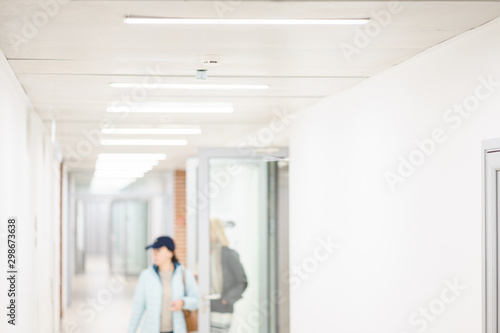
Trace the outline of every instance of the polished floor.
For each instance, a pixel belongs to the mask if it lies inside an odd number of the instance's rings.
[[[138,278],[115,276],[110,273],[106,257],[96,257],[88,256],[86,259],[86,274],[77,274],[73,280],[71,302],[71,304],[64,314],[64,317],[61,323],[61,333],[105,333],[126,332],[131,312],[133,295]]]

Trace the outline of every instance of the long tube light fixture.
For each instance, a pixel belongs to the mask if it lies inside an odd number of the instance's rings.
[[[182,146],[187,145],[187,140],[180,139],[166,140],[141,140],[125,139],[121,140],[118,139],[114,140],[101,140],[101,145],[128,145],[132,146],[137,145],[148,145],[155,146],[153,145],[164,146]]]
[[[150,154],[146,153],[138,153],[136,154],[132,153],[128,153],[123,154],[119,153],[99,153],[98,156],[98,160],[105,161],[103,160],[120,161],[135,161],[158,160],[165,160],[167,157],[167,155],[162,153],[154,153]]]
[[[143,128],[145,129],[137,128],[109,128],[107,129],[102,129],[102,134],[180,134],[178,135],[185,134],[201,134],[201,130],[194,128],[187,128],[183,129],[181,128],[177,129],[169,128],[171,129],[165,128]]]
[[[124,112],[147,113],[232,113],[234,110],[232,104],[228,103],[148,103],[150,104],[143,103],[131,108],[124,106],[110,106],[107,108],[107,112]]]
[[[363,25],[369,22],[369,18],[357,18],[335,19],[324,19],[320,18],[316,19],[240,19],[223,19],[201,18],[178,18],[156,17],[127,16],[123,21],[127,24],[153,24],[176,25]]]
[[[155,85],[155,88],[168,89],[198,90],[264,90],[269,88],[269,85],[257,84],[169,84],[165,83]],[[144,83],[123,82],[111,82],[110,86],[114,88],[144,88]]]
[[[127,160],[123,161],[111,160],[97,160],[95,165],[97,166],[95,167],[124,167],[133,168],[138,167],[136,168],[145,167],[151,167],[155,166],[159,164],[159,160],[146,160],[142,161],[136,160]]]
[[[163,153],[153,154],[140,153],[136,154],[131,153],[127,154],[113,153],[106,154],[102,153],[98,155],[95,167],[95,171],[91,183],[91,188],[94,193],[110,193],[118,191],[130,185],[138,179],[143,177],[147,172],[152,170],[154,166],[158,165],[160,160],[165,160],[167,156]]]
[[[139,178],[143,177],[145,172],[141,171],[133,170],[96,170],[94,173],[94,177],[101,178],[99,177],[108,178]]]

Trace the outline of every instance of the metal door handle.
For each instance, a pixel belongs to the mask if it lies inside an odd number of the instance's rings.
[[[205,295],[204,298],[206,300],[213,300],[220,299],[221,297],[221,295],[219,294],[212,294],[210,295]]]

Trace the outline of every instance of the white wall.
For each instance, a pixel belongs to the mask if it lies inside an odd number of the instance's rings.
[[[2,276],[0,280],[0,303],[2,307],[0,326],[0,332],[54,332],[58,331],[59,301],[59,228],[59,164],[54,162],[52,144],[39,117],[34,113],[33,109],[4,56],[0,50],[0,236],[0,250],[1,254],[0,269]],[[17,326],[6,325],[6,319],[7,286],[5,276],[7,269],[6,255],[7,251],[6,243],[7,219],[10,215],[18,218],[17,245],[18,278],[17,285]]]
[[[425,332],[462,333],[481,332],[481,140],[500,136],[500,20],[496,21],[444,43],[341,94],[328,98],[304,111],[294,121],[291,136],[291,220],[290,243],[291,267],[305,265],[304,272],[291,270],[291,333],[315,332],[357,333],[366,332],[402,333]],[[391,188],[385,178],[386,172],[397,172],[400,158],[417,157],[415,140],[430,138],[434,129],[441,129],[446,137],[413,173]],[[476,90],[483,97],[476,111],[458,125],[457,114],[446,114],[455,104],[474,102]],[[319,240],[329,238],[341,245],[325,259],[325,251],[318,249]],[[487,89],[481,86],[480,79],[491,77],[497,83],[489,97]],[[467,288],[453,293],[444,280],[455,280]],[[417,312],[431,306],[429,320]]]

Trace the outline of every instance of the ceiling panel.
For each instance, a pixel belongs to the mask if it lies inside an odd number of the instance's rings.
[[[110,121],[113,127],[159,127],[195,125],[202,129],[202,135],[184,136],[190,143],[184,147],[114,147],[94,145],[91,152],[80,157],[79,170],[92,169],[98,152],[166,152],[170,156],[155,169],[183,168],[187,157],[195,155],[199,146],[235,146],[268,126],[278,112],[295,113],[328,96],[342,91],[421,52],[500,16],[500,3],[479,1],[398,1],[399,12],[385,17],[386,23],[377,18],[380,13],[386,13],[390,2],[374,1],[255,1],[230,2],[230,10],[222,12],[215,1],[73,1],[55,8],[45,24],[27,35],[27,26],[44,11],[38,0],[0,0],[0,46],[35,108],[49,128],[53,119],[57,126],[57,137],[68,160],[77,146],[88,139],[85,134],[99,132],[103,120]],[[141,82],[153,70],[162,83],[202,83],[194,81],[195,70],[208,68],[208,84],[268,84],[270,89],[259,91],[200,91],[153,89],[147,91],[146,102],[224,102],[233,104],[234,112],[230,114],[114,114],[106,112],[106,107],[131,95],[132,89],[110,88],[109,82]],[[126,15],[210,18],[371,18],[373,22],[384,23],[363,45],[359,44],[360,35],[367,32],[366,27],[339,26],[141,26],[124,24],[123,19]],[[222,62],[218,67],[204,67],[200,59],[201,54],[221,54]],[[286,128],[275,135],[275,144],[287,144]],[[344,53],[345,45],[355,46],[358,52],[349,56]],[[24,38],[23,43],[15,44],[15,38]]]

